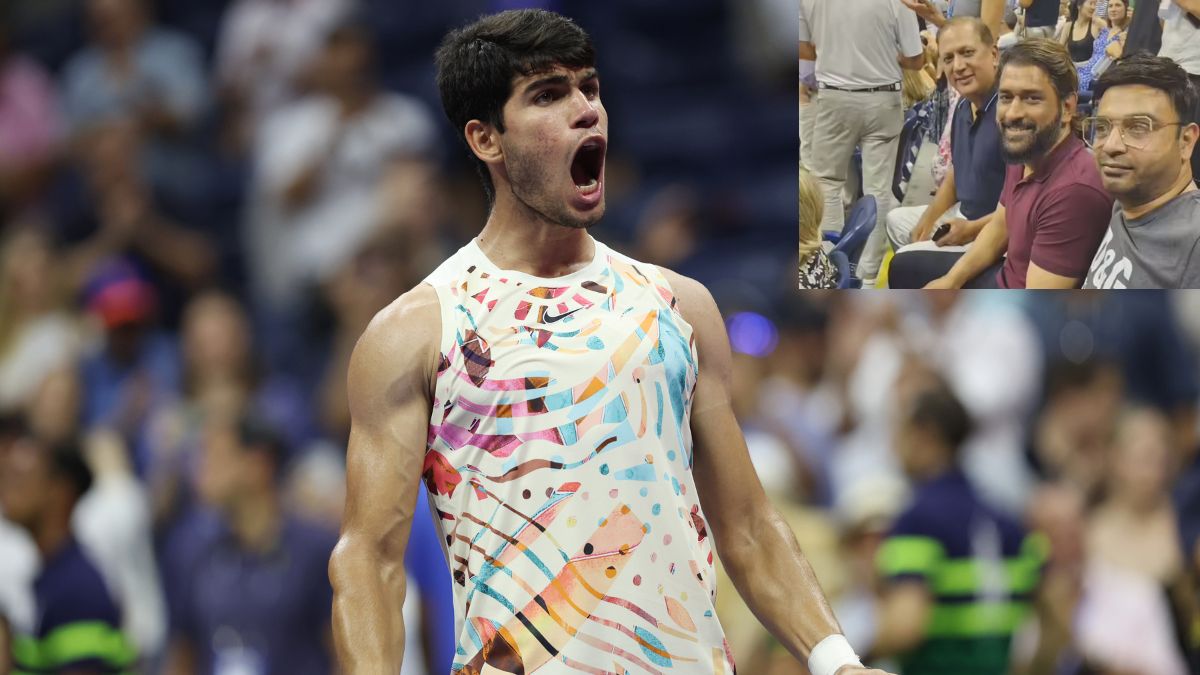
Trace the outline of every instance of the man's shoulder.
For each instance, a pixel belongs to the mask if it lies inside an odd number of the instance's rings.
[[[82,621],[102,621],[114,625],[119,624],[120,613],[116,603],[100,571],[84,552],[77,543],[73,543],[53,564],[46,567],[35,583],[39,614],[42,618],[38,630],[40,635],[45,635],[64,625]]]

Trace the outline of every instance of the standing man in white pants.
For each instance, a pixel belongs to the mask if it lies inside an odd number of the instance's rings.
[[[801,165],[811,171],[810,162],[812,151],[813,126],[817,91],[815,87],[815,50],[810,42],[803,41],[811,32],[808,18],[815,0],[801,0],[799,23],[801,39],[799,54],[800,92],[799,112]]]
[[[825,211],[821,230],[840,232],[844,225],[844,210],[841,198],[848,163],[856,148],[862,146],[864,191],[875,197],[878,207],[877,220],[857,268],[865,287],[874,284],[886,246],[884,219],[895,203],[891,190],[899,137],[904,120],[901,98],[901,69],[918,70],[924,66],[924,50],[920,39],[916,14],[900,3],[874,0],[816,0],[808,17],[810,33],[800,35],[801,44],[810,43],[816,51],[816,77],[820,91],[816,107],[810,165],[825,193]]]

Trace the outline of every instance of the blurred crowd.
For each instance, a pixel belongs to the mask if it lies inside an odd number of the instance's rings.
[[[875,665],[904,675],[1067,674],[1177,675],[1198,672],[1197,585],[1200,575],[1200,458],[1197,429],[1200,377],[1200,297],[1193,293],[1108,295],[1092,292],[1017,295],[980,291],[873,295],[807,292],[779,312],[767,355],[736,354],[735,403],[756,468],[811,559],[851,643]],[[768,637],[727,584],[717,606],[741,671],[778,674],[808,672]],[[737,352],[739,331],[730,325]]]
[[[332,670],[327,564],[342,512],[345,444],[349,429],[344,373],[354,342],[374,313],[415,284],[478,231],[486,217],[485,198],[456,131],[443,120],[433,81],[432,54],[445,32],[489,11],[537,5],[570,15],[592,34],[610,117],[609,214],[596,236],[642,259],[671,266],[763,308],[788,289],[780,280],[795,255],[777,241],[794,236],[794,151],[789,143],[796,84],[789,3],[709,0],[668,7],[660,3],[481,0],[435,3],[370,0],[7,0],[0,4],[0,622],[0,671],[323,673]],[[405,672],[447,672],[453,646],[449,583],[434,524],[418,518],[409,555],[409,657]]]

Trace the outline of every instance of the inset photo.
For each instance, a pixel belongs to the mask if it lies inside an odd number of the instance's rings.
[[[800,0],[800,287],[944,289],[1200,288],[1200,50],[1200,3],[1193,0],[896,0]]]

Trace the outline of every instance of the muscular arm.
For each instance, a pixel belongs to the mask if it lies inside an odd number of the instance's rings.
[[[702,507],[707,517],[718,555],[744,600],[761,622],[797,658],[804,662],[821,639],[841,631],[810,566],[792,532],[766,496],[750,460],[746,445],[730,404],[731,369],[730,348],[719,311],[706,289],[695,281],[666,271],[685,318],[695,329],[700,372],[692,408],[691,425],[695,447],[694,477]],[[882,673],[878,671],[843,667],[838,673]]]
[[[334,639],[343,673],[393,674],[399,670],[403,658],[404,629],[401,611],[407,582],[403,562],[419,487],[431,404],[432,380],[437,355],[440,318],[435,291],[421,285],[378,314],[361,337],[350,360],[348,379],[351,428],[348,450],[346,507],[340,539],[330,561],[329,572],[334,591],[333,612]]]

